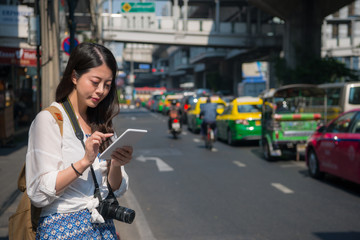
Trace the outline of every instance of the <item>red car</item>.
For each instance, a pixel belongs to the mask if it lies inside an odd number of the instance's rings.
[[[360,184],[360,109],[355,109],[346,112],[340,115],[325,126],[319,127],[313,134],[308,141],[307,144],[305,156],[310,175],[315,178],[321,178],[325,172],[353,182]]]

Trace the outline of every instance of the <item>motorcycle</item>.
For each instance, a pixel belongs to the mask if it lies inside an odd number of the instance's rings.
[[[180,122],[179,118],[174,118],[172,119],[171,120],[171,127],[170,132],[176,140],[177,137],[181,132],[182,131]]]

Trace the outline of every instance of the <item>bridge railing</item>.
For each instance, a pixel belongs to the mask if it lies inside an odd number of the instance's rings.
[[[182,19],[176,20],[172,17],[161,16],[161,17],[150,14],[108,14],[104,13],[102,16],[102,29],[106,31],[130,31],[153,32],[166,32],[171,33],[178,32],[182,32],[197,34],[202,34],[206,35],[211,34],[225,34],[230,35],[235,34],[239,35],[270,36],[276,36],[283,35],[283,31],[284,25],[275,23],[269,24],[248,24],[245,22],[220,22],[218,31],[217,29],[215,21],[211,19],[189,19],[185,21]]]

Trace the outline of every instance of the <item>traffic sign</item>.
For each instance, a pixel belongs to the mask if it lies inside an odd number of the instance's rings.
[[[62,43],[62,49],[65,53],[66,55],[70,55],[70,37],[68,37],[64,39]],[[76,47],[79,43],[79,42],[75,37],[74,39],[74,47]]]
[[[127,13],[143,13],[145,12],[150,13],[154,13],[155,11],[155,3],[153,2],[122,2],[121,5],[122,12]]]

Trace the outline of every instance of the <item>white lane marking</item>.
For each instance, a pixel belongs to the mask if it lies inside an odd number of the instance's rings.
[[[194,138],[193,141],[198,143],[198,142],[202,141],[200,139],[196,138]]]
[[[282,164],[279,166],[283,168],[296,167],[301,167],[305,168],[306,167],[306,163],[304,162],[293,162],[291,163],[286,164]]]
[[[155,161],[159,171],[162,172],[174,171],[174,169],[163,161],[163,160],[157,157],[145,157],[141,155],[142,156],[140,156],[136,158],[138,161],[145,162],[148,160],[153,160]]]
[[[233,161],[233,163],[239,167],[246,167],[246,164],[242,163],[239,161]]]
[[[141,208],[140,205],[132,191],[129,188],[124,196],[124,197],[129,205],[126,206],[128,206],[136,211],[136,222],[135,220],[133,224],[134,224],[140,236],[140,239],[152,240],[156,240],[156,239],[153,234],[145,217],[144,213]],[[121,230],[129,230],[129,229],[125,227],[128,225],[125,225],[119,221],[114,221],[115,223],[116,228],[120,233],[121,236]],[[121,199],[118,200],[121,201]]]
[[[136,120],[136,117],[131,117],[131,120]]]
[[[295,192],[290,189],[279,183],[271,183],[271,185],[280,191],[286,194],[291,194]]]
[[[218,152],[218,149],[214,148],[212,148],[211,151],[214,152]]]
[[[150,115],[152,115],[154,118],[158,118],[159,117],[155,114],[151,112]]]

